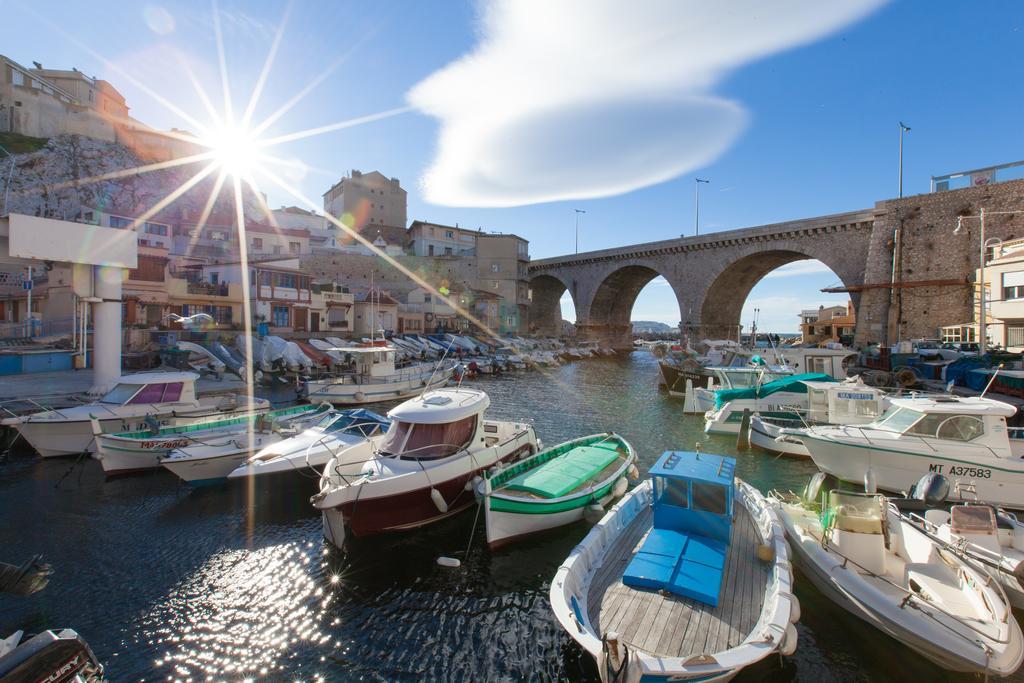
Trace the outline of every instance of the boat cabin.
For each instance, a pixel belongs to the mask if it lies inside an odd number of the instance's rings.
[[[348,355],[350,371],[355,375],[366,378],[388,378],[396,373],[396,348],[389,346],[373,346],[369,347],[353,347],[342,349],[343,353]]]
[[[858,384],[809,381],[805,381],[808,395],[808,419],[813,422],[843,425],[848,424],[863,424],[880,415],[887,404],[887,393],[881,389]]]
[[[1024,457],[1024,441],[1011,437],[1005,421],[1018,411],[1015,407],[999,401],[978,397],[937,396],[933,397],[890,398],[890,406],[873,422],[863,428],[894,433],[901,438],[918,438],[929,442],[936,441],[975,445],[990,450],[998,457]]]
[[[666,591],[713,606],[718,604],[727,551],[731,538],[734,498],[734,479],[735,459],[718,455],[693,452],[666,451],[651,469],[653,522],[652,529],[625,570],[622,580],[624,584],[633,588]]]
[[[483,425],[483,415],[490,403],[486,393],[476,390],[459,388],[434,390],[400,404],[388,413],[392,422],[380,447],[381,455],[408,460],[431,460],[445,458],[467,449],[477,440],[482,444],[487,441],[487,429],[490,425]]]
[[[325,434],[347,434],[368,437],[385,431],[390,426],[390,420],[371,411],[363,409],[354,409],[337,412],[333,411],[326,414],[316,426]]]
[[[119,377],[111,390],[98,401],[101,403],[115,405],[130,405],[172,403],[191,403],[196,400],[195,383],[200,375],[190,372],[156,372],[152,373],[138,373]]]

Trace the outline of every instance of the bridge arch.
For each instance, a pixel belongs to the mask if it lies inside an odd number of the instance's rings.
[[[699,326],[693,326],[687,331],[692,335],[707,338],[736,338],[740,330],[742,309],[753,288],[765,277],[778,268],[797,261],[816,259],[832,270],[845,285],[855,284],[862,274],[843,272],[843,265],[825,254],[812,253],[817,250],[773,249],[753,252],[731,261],[709,282],[703,292],[703,300],[699,307],[700,313]],[[859,293],[850,293],[855,311],[859,302]]]
[[[543,336],[560,336],[562,322],[561,301],[564,293],[568,291],[579,314],[579,309],[571,288],[560,278],[551,274],[540,274],[531,279],[529,285],[531,299],[529,329],[531,333]]]
[[[593,290],[585,315],[577,320],[577,330],[580,335],[589,339],[597,339],[618,349],[632,349],[632,311],[640,293],[651,281],[664,274],[652,264],[635,262],[623,265],[619,264],[602,277]]]

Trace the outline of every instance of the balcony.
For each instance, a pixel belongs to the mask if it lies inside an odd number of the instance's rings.
[[[213,296],[223,296],[225,297],[229,295],[229,288],[228,283],[214,283],[199,281],[201,282],[189,282],[187,286],[187,292],[190,294]]]
[[[354,303],[354,294],[347,292],[321,291],[321,295],[326,305],[331,306],[352,306]]]

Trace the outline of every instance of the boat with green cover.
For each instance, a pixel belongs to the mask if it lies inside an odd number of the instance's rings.
[[[277,429],[297,421],[302,421],[330,409],[329,404],[313,405],[304,404],[270,411],[255,411],[245,415],[228,418],[210,419],[186,425],[170,426],[119,433],[103,433],[97,420],[92,420],[96,446],[96,456],[107,475],[160,468],[160,459],[168,455],[172,450],[198,444],[207,444],[253,430],[255,432]]]
[[[619,435],[609,432],[570,440],[515,463],[486,473],[477,490],[484,508],[488,545],[493,548],[521,536],[566,525],[583,519],[588,507],[598,506],[600,514],[607,503],[622,496],[628,487],[627,474],[635,479],[640,476],[635,466],[636,454],[632,446]]]

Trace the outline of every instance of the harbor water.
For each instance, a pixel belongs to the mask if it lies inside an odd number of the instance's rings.
[[[441,524],[400,535],[359,541],[345,554],[323,543],[320,518],[307,501],[315,486],[313,479],[270,490],[242,485],[189,489],[167,471],[106,481],[96,461],[43,460],[22,449],[0,464],[0,560],[17,564],[38,553],[56,570],[44,591],[28,598],[0,596],[0,637],[17,629],[74,628],[84,635],[114,681],[161,680],[574,680],[597,680],[596,667],[554,620],[548,605],[549,582],[559,564],[586,532],[585,524],[562,529],[490,553],[474,509]],[[755,451],[737,454],[734,438],[705,436],[702,418],[682,415],[682,402],[656,391],[658,364],[648,352],[574,362],[558,368],[469,381],[491,395],[490,417],[532,420],[539,437],[548,445],[581,435],[612,430],[622,433],[637,449],[644,472],[665,449],[694,449],[738,455],[737,475],[761,488],[798,489],[814,470],[810,462],[775,458]],[[968,680],[939,669],[832,604],[797,575],[797,592],[802,604],[798,650],[792,658],[773,657],[742,673],[740,681]],[[443,568],[435,562],[441,555],[461,558],[461,568]]]

